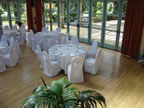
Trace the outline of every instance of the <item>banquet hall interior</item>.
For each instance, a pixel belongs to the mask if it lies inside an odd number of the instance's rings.
[[[31,96],[34,89],[38,86],[53,83],[52,81],[63,78],[72,83],[72,86],[76,87],[79,91],[86,90],[93,90],[101,94],[105,98],[106,106],[101,107],[101,103],[99,103],[98,108],[137,108],[143,108],[144,104],[144,26],[144,0],[0,0],[0,108],[41,108],[37,106],[33,107],[22,107],[23,104],[26,97]],[[74,107],[50,107],[46,106],[42,108],[73,108]],[[97,108],[90,102],[91,106],[85,106],[81,108]],[[30,103],[34,102],[32,99]],[[60,85],[56,85],[57,88]]]

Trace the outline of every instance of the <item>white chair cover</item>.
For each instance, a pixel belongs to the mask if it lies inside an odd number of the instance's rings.
[[[76,45],[80,44],[79,43],[78,38],[76,37],[72,37],[71,42],[71,44]]]
[[[0,41],[0,45],[3,46],[8,46],[8,43],[5,41]]]
[[[68,66],[68,80],[73,83],[79,83],[84,82],[83,67],[83,59],[79,56],[75,57],[72,59],[71,65],[70,63]]]
[[[43,66],[42,55],[41,49],[39,45],[36,45],[36,48],[37,52],[36,50],[37,54],[38,60],[40,60],[40,69],[43,69]]]
[[[32,47],[32,38],[34,38],[34,33],[32,29],[31,29],[29,34],[28,37],[28,44],[31,49]]]
[[[58,27],[56,30],[56,32],[60,33],[61,31],[62,30]]]
[[[48,26],[46,27],[49,32],[49,27]]]
[[[18,41],[16,40],[14,46],[15,44],[16,51],[16,53],[19,59],[21,52]]]
[[[20,30],[20,38],[21,36],[20,44],[24,44],[24,42],[26,39],[26,34],[25,25],[21,25]]]
[[[66,33],[66,35],[61,38],[61,40],[60,44],[68,44],[69,43],[68,40],[68,33]]]
[[[6,69],[6,67],[2,59],[2,56],[0,54],[0,72],[4,72]]]
[[[32,50],[35,51],[36,49],[36,43],[37,45],[36,40],[37,39],[33,38],[31,39],[32,43]]]
[[[8,48],[8,43],[4,41],[1,41],[0,44],[0,55],[4,55],[4,54],[8,53],[9,47]]]
[[[5,25],[3,30],[9,30],[9,26],[7,25]]]
[[[40,34],[35,34],[36,40],[37,45],[39,45],[41,49],[42,51],[43,49],[43,38],[38,35]]]
[[[68,38],[69,34],[70,33],[66,33],[65,38],[65,44],[68,44],[69,42],[69,36]]]
[[[61,70],[60,66],[58,61],[51,61],[49,55],[48,56],[47,52],[43,51],[42,53],[43,65],[44,66],[43,73],[47,75],[48,77],[52,77],[58,74]]]
[[[92,74],[95,74],[99,71],[101,59],[100,54],[101,56],[101,49],[98,49],[96,54],[95,57],[96,58],[88,58],[85,60],[84,67],[84,71]]]
[[[13,25],[12,29],[17,31],[17,25]]]
[[[12,37],[11,36],[10,40],[9,44],[10,42],[10,46],[12,46],[15,42],[14,38]]]
[[[54,43],[52,43],[52,39],[48,37],[49,38],[46,38],[42,41],[44,41],[44,51],[46,51],[47,52],[50,47],[53,46]]]
[[[10,48],[10,52],[4,55],[3,56],[3,60],[5,64],[9,67],[14,67],[18,61],[18,57],[16,53],[17,52],[16,49],[15,45],[12,45]]]
[[[42,32],[47,32],[49,30],[45,27],[42,27]]]
[[[63,36],[62,38],[61,36],[60,44],[64,44],[65,42],[65,36]]]
[[[1,41],[3,41],[8,42],[9,40],[9,36],[5,35],[2,35],[1,37]]]
[[[87,50],[87,57],[90,58],[90,57],[95,58],[96,53],[97,49],[97,43],[98,42],[94,41],[93,40],[92,47],[88,52]]]

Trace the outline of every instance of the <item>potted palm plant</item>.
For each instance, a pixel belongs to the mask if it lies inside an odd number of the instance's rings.
[[[97,92],[92,90],[78,91],[74,87],[70,87],[70,86],[72,83],[67,80],[63,78],[61,78],[57,80],[52,81],[48,86],[42,78],[41,78],[43,82],[44,86],[40,86],[34,89],[33,92],[32,96],[28,96],[24,101],[22,108],[42,108],[40,107],[47,108],[97,108],[97,104],[99,104],[102,108],[106,108],[106,103],[105,99],[101,94]]]

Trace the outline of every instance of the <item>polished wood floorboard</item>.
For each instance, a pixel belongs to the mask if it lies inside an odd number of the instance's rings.
[[[144,66],[133,59],[121,56],[120,53],[113,51],[105,49],[102,49],[102,58],[103,58],[99,65],[101,65],[99,73],[97,75],[93,75],[86,73],[84,74],[85,78],[85,82],[81,84],[74,84],[74,86],[78,87],[79,90],[89,89],[93,89],[101,93],[105,96],[107,103],[107,107],[110,108],[144,108]],[[26,96],[30,96],[34,88],[42,84],[40,77],[41,75],[45,80],[48,84],[51,80],[55,80],[59,78],[63,77],[67,78],[67,76],[62,72],[57,76],[50,78],[44,75],[42,71],[39,67],[40,65],[38,60],[36,54],[29,49],[26,45],[25,45],[21,47],[22,52],[20,60],[17,65],[13,68],[9,68],[4,72],[0,73],[0,108],[20,108],[23,101]]]

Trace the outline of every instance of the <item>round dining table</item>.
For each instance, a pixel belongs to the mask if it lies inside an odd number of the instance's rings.
[[[52,47],[48,50],[48,52],[52,60],[56,60],[60,62],[60,66],[62,70],[63,69],[65,72],[66,75],[67,73],[67,68],[70,63],[71,65],[72,58],[76,56],[79,56],[83,58],[84,60],[86,56],[86,54],[87,48],[83,46],[78,45],[66,44],[58,44],[60,45],[56,45]]]
[[[51,47],[57,44],[60,44],[61,42],[61,41],[65,35],[62,33],[55,32],[51,31],[47,31],[43,32],[39,32],[35,34],[38,36],[37,41],[39,44],[41,48],[42,49],[46,51]]]
[[[21,33],[16,30],[3,30],[3,35],[6,35],[12,37],[10,36],[14,36],[15,37],[21,35],[19,34]]]

